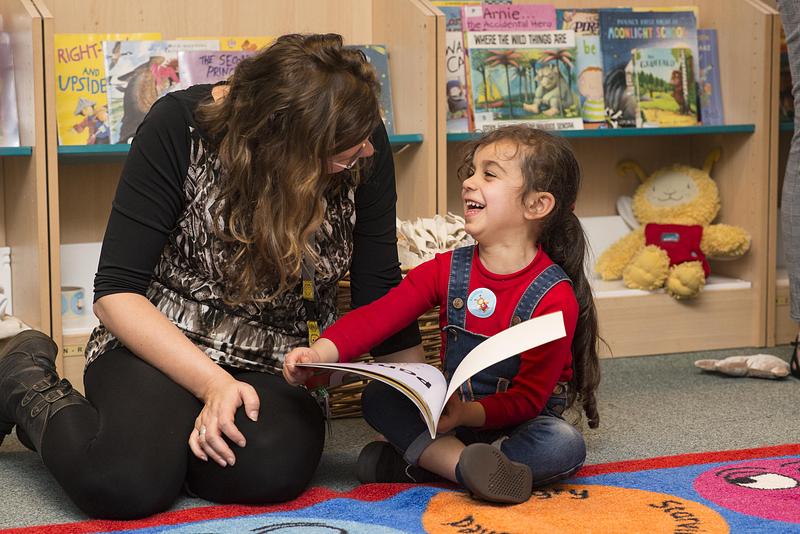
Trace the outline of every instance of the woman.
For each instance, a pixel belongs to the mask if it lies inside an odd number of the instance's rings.
[[[114,200],[95,281],[95,312],[101,322],[86,347],[85,399],[54,373],[55,344],[43,334],[28,331],[11,340],[0,357],[0,434],[7,434],[16,423],[21,441],[32,446],[75,503],[91,517],[137,518],[167,509],[185,485],[188,492],[215,502],[258,503],[292,500],[307,486],[319,461],[324,441],[323,414],[309,392],[287,385],[280,375],[284,353],[305,344],[335,319],[336,282],[350,269],[354,304],[360,305],[381,296],[401,279],[396,255],[394,170],[388,139],[380,120],[375,73],[359,52],[343,48],[339,35],[287,35],[257,55],[242,61],[227,84],[196,86],[159,99],[137,131]],[[372,353],[404,359],[422,359],[418,329],[414,323]]]

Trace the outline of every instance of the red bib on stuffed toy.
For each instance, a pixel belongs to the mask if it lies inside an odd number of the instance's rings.
[[[670,266],[691,261],[700,261],[707,279],[711,269],[700,247],[703,229],[701,225],[660,224],[650,223],[645,226],[645,237],[646,245],[654,245],[666,251],[670,259]]]

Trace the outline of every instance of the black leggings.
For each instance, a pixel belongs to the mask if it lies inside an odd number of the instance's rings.
[[[93,406],[80,405],[67,407],[57,413],[48,424],[42,446],[43,462],[80,509],[94,518],[127,519],[143,517],[168,509],[186,484],[190,492],[202,498],[219,503],[257,504],[288,501],[296,497],[307,487],[319,462],[324,444],[324,421],[320,408],[306,390],[288,385],[282,378],[264,373],[231,371],[238,380],[251,384],[260,397],[260,411],[257,423],[245,417],[242,409],[236,410],[235,423],[248,442],[244,449],[227,440],[236,456],[235,466],[222,468],[213,461],[204,462],[194,457],[188,446],[188,437],[203,405],[196,397],[125,348],[118,348],[105,353],[89,366],[84,377],[87,397]]]

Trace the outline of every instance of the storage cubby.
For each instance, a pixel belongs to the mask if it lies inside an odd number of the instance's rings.
[[[391,138],[397,171],[398,217],[406,218],[429,215],[437,211],[437,186],[438,144],[444,139],[438,135],[437,78],[437,17],[430,7],[418,0],[290,0],[279,2],[265,2],[217,0],[145,0],[138,2],[115,0],[34,0],[44,19],[44,60],[48,111],[49,181],[52,198],[50,213],[57,223],[52,230],[50,250],[56,266],[67,267],[62,257],[62,246],[101,242],[127,146],[83,147],[58,147],[56,142],[54,34],[59,33],[123,32],[157,31],[166,39],[185,36],[266,35],[277,36],[288,33],[334,32],[342,34],[348,44],[384,44],[388,47],[396,134]],[[67,373],[73,381],[79,383],[83,365],[83,348],[90,328],[63,328],[58,314],[54,313],[53,327],[56,338],[64,350]],[[53,303],[63,282],[60,269],[56,269],[52,277]],[[87,289],[87,300],[92,301],[90,285]]]
[[[665,294],[627,290],[621,283],[594,283],[601,333],[611,351],[603,347],[603,356],[622,356],[765,345],[768,316],[769,260],[774,258],[773,195],[777,174],[771,149],[774,138],[776,102],[772,94],[773,69],[777,67],[777,50],[774,45],[779,22],[775,11],[755,0],[690,0],[679,4],[699,6],[698,28],[717,28],[719,57],[726,126],[706,127],[572,131],[562,133],[569,138],[583,169],[583,183],[575,211],[581,218],[616,215],[615,204],[619,195],[631,195],[637,184],[634,178],[620,178],[615,171],[616,163],[627,158],[637,161],[648,173],[668,164],[679,163],[701,167],[706,155],[717,146],[723,154],[711,173],[720,190],[722,209],[716,221],[742,226],[752,235],[752,248],[746,256],[735,261],[711,263],[714,276],[698,299],[679,302]],[[467,139],[474,134],[449,134],[446,145],[446,176],[442,178],[447,210],[461,214],[460,185],[455,174]],[[556,8],[584,8],[617,7],[621,4],[599,0],[555,0]],[[674,6],[675,2],[660,0],[629,0],[623,5],[637,7]],[[444,61],[444,39],[440,37],[440,61]]]
[[[0,14],[2,18],[2,29],[9,34],[14,68],[14,79],[19,127],[20,147],[0,147],[0,247],[7,247],[10,260],[10,285],[3,288],[10,292],[13,315],[31,327],[51,333],[50,255],[48,239],[51,221],[48,212],[47,168],[45,130],[44,71],[43,67],[42,22],[38,11],[30,0],[0,0]],[[9,266],[4,264],[1,269],[8,275]]]

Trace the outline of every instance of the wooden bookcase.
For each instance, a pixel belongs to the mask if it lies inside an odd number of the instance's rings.
[[[780,47],[780,17],[776,23],[776,33],[773,47],[778,54],[772,79],[775,118],[773,126],[773,137],[771,160],[777,165],[777,176],[770,190],[770,203],[771,209],[769,222],[775,246],[769,259],[768,306],[767,345],[785,344],[795,340],[799,326],[790,318],[789,290],[788,275],[782,255],[782,248],[779,244],[781,240],[780,216],[781,194],[788,155],[794,128],[793,122],[781,123],[779,115],[780,67],[779,51]],[[765,7],[773,12],[777,10],[777,0],[761,0]]]
[[[137,2],[122,0],[33,0],[42,16],[45,42],[43,53],[46,85],[49,180],[51,196],[50,214],[57,223],[51,229],[50,251],[55,267],[51,280],[53,310],[59,309],[61,280],[59,270],[61,245],[101,241],[127,147],[58,147],[56,140],[54,34],[59,33],[121,32],[158,31],[166,39],[187,36],[279,35],[289,33],[339,32],[351,44],[384,43],[389,49],[396,136],[391,137],[397,171],[398,217],[409,218],[431,214],[437,211],[437,184],[439,145],[444,143],[444,135],[439,133],[439,116],[444,117],[437,104],[437,16],[430,8],[420,0],[288,0],[277,2],[238,0],[144,0]],[[83,365],[83,347],[90,331],[64,333],[59,314],[53,313],[53,331],[65,357],[66,374],[75,383],[80,384]],[[92,287],[87,287],[88,298]]]
[[[10,34],[14,68],[14,78],[19,124],[20,147],[0,148],[0,246],[9,247],[11,262],[11,295],[14,315],[30,326],[47,333],[52,332],[50,278],[49,227],[45,122],[44,79],[41,17],[31,0],[0,0],[0,14],[2,18],[2,30]]]
[[[603,356],[623,356],[765,345],[768,317],[772,317],[774,306],[768,304],[768,294],[775,287],[771,283],[770,263],[774,266],[774,225],[770,223],[773,211],[777,172],[774,162],[775,101],[771,91],[777,60],[775,43],[779,21],[774,11],[756,0],[688,0],[679,4],[699,6],[698,28],[717,28],[725,116],[728,127],[664,128],[653,131],[599,131],[567,132],[582,166],[584,181],[575,212],[581,217],[616,215],[615,202],[620,195],[631,195],[637,184],[631,179],[620,179],[614,169],[619,160],[634,159],[649,173],[672,162],[701,166],[706,155],[715,147],[722,147],[722,157],[711,172],[720,189],[722,208],[718,221],[745,227],[752,234],[752,248],[745,257],[735,261],[712,263],[712,273],[746,282],[727,289],[708,286],[696,300],[679,302],[662,293],[629,292],[621,297],[617,287],[613,293],[602,287],[595,291],[602,336],[611,348],[603,351]],[[444,201],[439,210],[461,213],[460,186],[455,174],[466,135],[450,134],[446,146],[446,175],[441,177]],[[622,3],[605,0],[554,0],[555,7],[672,6],[675,2],[664,0],[628,0]],[[444,38],[440,37],[440,61],[444,62]],[[522,0],[514,3],[536,3]]]

